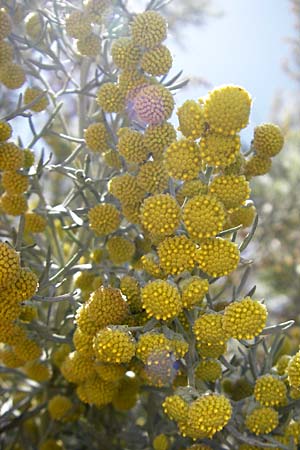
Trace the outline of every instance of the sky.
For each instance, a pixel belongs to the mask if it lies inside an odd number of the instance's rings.
[[[253,101],[250,124],[247,130],[242,133],[242,137],[248,140],[255,126],[260,123],[270,120],[270,114],[274,98],[278,93],[293,89],[293,83],[283,70],[282,63],[290,54],[290,48],[286,40],[295,36],[294,27],[294,19],[288,0],[211,0],[214,9],[223,13],[220,17],[212,17],[207,19],[205,25],[200,27],[187,26],[183,33],[182,45],[179,45],[173,35],[168,38],[167,44],[172,52],[174,59],[173,71],[184,69],[184,74],[190,77],[196,76],[205,79],[214,87],[225,84],[236,84],[244,87],[251,94]],[[176,103],[180,104],[187,98],[197,99],[207,93],[207,87],[192,85],[176,95]]]

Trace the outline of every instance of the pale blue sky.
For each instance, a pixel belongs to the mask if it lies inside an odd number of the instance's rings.
[[[294,84],[282,69],[282,61],[290,55],[290,49],[286,39],[295,36],[294,27],[294,20],[288,0],[211,0],[215,10],[223,11],[223,17],[208,19],[206,25],[199,27],[188,26],[183,32],[183,47],[178,46],[175,39],[171,36],[167,43],[171,50],[174,57],[174,70],[184,69],[184,73],[189,76],[196,76],[204,78],[214,86],[218,86],[222,84],[239,84],[248,90],[254,99],[251,117],[251,122],[247,132],[242,133],[248,141],[254,126],[269,119],[273,100],[275,95],[283,90],[293,90]],[[207,93],[207,88],[200,86],[192,86],[175,96],[178,105],[188,98],[197,98]]]

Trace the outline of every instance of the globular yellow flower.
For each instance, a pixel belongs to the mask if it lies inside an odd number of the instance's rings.
[[[267,374],[260,377],[256,380],[254,390],[254,394],[255,400],[264,406],[278,406],[284,404],[287,395],[287,391],[286,384],[281,380],[277,377],[270,374]]]
[[[159,320],[165,320],[172,319],[177,316],[180,312],[182,308],[181,298],[179,292],[177,288],[166,281],[162,280],[155,280],[157,281],[150,282],[143,288],[141,292],[142,296],[142,303],[143,307],[146,311],[149,317],[154,317]]]
[[[0,351],[0,359],[1,361],[6,367],[11,368],[17,368],[22,366],[26,363],[25,362],[22,358],[18,357],[13,351],[7,348],[1,348]]]
[[[13,48],[9,42],[2,40],[0,40],[0,66],[12,62],[13,56]]]
[[[87,357],[81,353],[75,351],[68,354],[64,359],[60,367],[61,372],[65,379],[71,383],[75,383],[77,384],[81,383],[87,379],[88,377],[92,376],[95,371],[95,364],[93,358]]]
[[[270,157],[258,155],[253,155],[250,159],[246,161],[244,169],[244,173],[247,178],[250,178],[254,176],[259,176],[267,174],[270,170],[271,169],[272,161]]]
[[[179,122],[179,129],[183,135],[187,138],[198,139],[204,133],[205,127],[205,123],[202,105],[194,100],[187,100],[177,109],[177,114]],[[205,139],[205,136],[202,137]]]
[[[148,151],[145,145],[144,138],[143,134],[135,130],[128,127],[124,127],[119,129],[118,134],[119,139],[118,142],[118,149],[121,155],[129,162],[138,163],[142,163],[147,159]]]
[[[174,99],[172,93],[165,87],[160,84],[156,84],[152,85],[147,85],[140,88],[134,97],[132,102],[127,105],[127,111],[130,117],[136,120],[143,125],[152,125],[152,126],[160,124],[167,120],[171,117],[174,107]]]
[[[15,344],[13,348],[16,355],[23,359],[27,361],[32,361],[37,359],[41,356],[42,352],[42,349],[39,344],[35,341],[27,337],[24,339],[18,339],[17,343]]]
[[[229,85],[217,87],[210,92],[204,104],[204,116],[209,128],[211,131],[226,135],[234,135],[243,128],[245,128],[248,124],[251,104],[252,100],[248,92],[239,86]]]
[[[138,45],[142,47],[148,48],[152,48],[161,43],[166,38],[167,34],[167,25],[165,20],[158,12],[154,11],[147,11],[140,14],[137,14],[133,21],[131,25],[131,34],[133,42]]]
[[[256,127],[254,131],[254,138],[252,144],[257,154],[261,156],[268,157],[272,157],[278,154],[281,150],[283,146],[284,142],[284,138],[281,129],[277,125],[270,123],[265,123]]]
[[[176,198],[179,204],[182,205],[186,199],[192,198],[200,194],[207,194],[208,186],[199,179],[195,179],[193,180],[189,180],[182,183],[179,187],[176,192]]]
[[[142,309],[141,296],[141,291],[139,283],[134,277],[127,275],[126,275],[120,279],[120,288],[122,292],[122,293],[126,298],[130,308],[131,313],[136,313],[141,311]]]
[[[276,368],[278,375],[282,376],[283,375],[286,373],[288,365],[292,357],[292,356],[285,354],[281,356],[280,356],[276,363]]]
[[[155,235],[165,236],[173,234],[179,226],[180,220],[180,208],[175,199],[170,194],[159,194],[146,198],[142,204],[140,212],[141,221],[146,230]]]
[[[35,159],[35,157],[33,151],[29,149],[24,149],[23,152],[23,157],[24,161],[23,164],[23,168],[28,169],[33,166]]]
[[[84,137],[86,142],[87,147],[92,151],[101,153],[105,152],[109,150],[109,134],[106,127],[104,123],[98,122],[88,126],[84,133]]]
[[[108,252],[108,256],[112,263],[118,265],[123,264],[127,262],[130,262],[134,255],[135,251],[135,247],[134,243],[130,240],[122,236],[113,236],[107,240],[106,247]]]
[[[241,206],[248,200],[251,192],[250,188],[249,183],[244,176],[226,175],[217,177],[209,184],[209,192],[219,199],[218,200],[222,202],[226,209],[232,210]]]
[[[18,317],[21,311],[21,307],[19,303],[15,300],[15,298],[11,296],[9,291],[2,290],[0,296],[1,305],[0,308],[0,319],[3,323],[8,322],[14,322]]]
[[[265,306],[257,300],[255,300],[249,297],[247,297],[239,301],[233,302],[225,308],[223,318],[223,327],[230,336],[237,339],[251,339],[259,335],[266,325],[267,317],[267,310]]]
[[[94,344],[93,344],[96,357],[97,360],[104,363],[117,363],[117,364],[130,362],[135,354],[135,342],[133,337],[130,332],[125,329],[127,328],[108,328],[108,327],[99,331],[96,335],[94,339]]]
[[[73,343],[75,348],[77,352],[81,353],[87,357],[92,357],[94,353],[92,345],[93,345],[93,335],[88,334],[83,331],[80,327],[77,327],[73,335]]]
[[[65,27],[67,35],[74,38],[79,39],[85,38],[90,34],[92,30],[91,25],[91,21],[87,14],[83,12],[79,11],[73,11],[67,18],[65,23]]]
[[[96,363],[95,368],[96,371],[100,378],[105,381],[115,382],[119,382],[124,376],[126,372],[126,367],[122,365],[118,364],[112,364]]]
[[[90,290],[90,289],[95,278],[95,274],[89,271],[83,271],[76,274],[75,282],[74,284],[76,288],[83,290]]]
[[[250,227],[252,224],[255,218],[257,212],[255,206],[251,204],[246,205],[236,209],[230,213],[228,215],[228,219],[229,227],[235,227],[239,225],[242,225],[244,229],[245,228]]]
[[[76,392],[80,400],[85,403],[92,404],[100,408],[108,404],[112,401],[115,394],[117,390],[117,384],[115,383],[107,382],[102,380],[96,373],[86,379],[83,383],[78,386]]]
[[[122,37],[115,40],[113,44],[111,49],[111,53],[113,61],[117,67],[121,69],[126,70],[134,69],[138,64],[140,60],[141,56],[141,50],[130,38],[126,37]]]
[[[216,236],[223,228],[225,221],[225,210],[223,204],[214,196],[210,194],[206,195],[201,195],[201,194],[193,197],[186,202],[183,212],[183,221],[189,235],[193,239],[198,240],[209,237]]]
[[[204,242],[196,253],[196,259],[202,271],[208,275],[214,277],[220,277],[228,275],[237,268],[240,258],[240,254],[237,246],[235,243],[219,238],[211,238]]]
[[[228,136],[216,133],[211,132],[204,135],[201,140],[200,145],[200,155],[203,162],[209,166],[222,167],[227,167],[234,163],[239,153],[241,144],[240,141],[240,137],[237,135]]]
[[[6,214],[14,216],[18,216],[23,214],[26,212],[28,207],[26,197],[23,195],[17,195],[6,193],[5,193],[1,196],[0,200],[0,204],[2,209]]]
[[[168,73],[172,66],[173,59],[170,50],[164,45],[161,44],[157,46],[144,52],[141,61],[141,67],[144,71],[150,75],[155,76],[160,76]]]
[[[7,244],[3,242],[0,242],[0,284],[1,288],[8,288],[15,283],[20,274],[20,261],[18,253],[12,248]]]
[[[51,355],[51,360],[56,367],[60,367],[66,358],[71,352],[71,347],[68,345],[70,344],[62,344],[58,346],[58,348],[53,351]]]
[[[289,383],[292,388],[299,389],[300,387],[300,351],[298,351],[292,358],[289,363],[287,369],[288,379]]]
[[[19,317],[19,320],[28,323],[38,318],[38,312],[36,307],[28,305],[22,305],[21,310]]]
[[[144,197],[145,196],[145,192],[139,185],[135,176],[126,173],[126,174],[114,177],[110,181],[108,185],[110,193],[118,199],[121,203],[122,207],[127,206],[139,205]]]
[[[76,311],[76,323],[85,334],[94,334],[98,330],[112,324],[117,325],[124,323],[128,313],[128,306],[120,290],[112,287],[105,287],[101,286],[101,287],[92,292],[88,301]]]
[[[134,407],[138,399],[139,383],[137,377],[130,377],[126,376],[118,383],[118,389],[114,396],[112,403],[115,409],[119,411],[127,411]]]
[[[108,166],[116,169],[120,169],[122,166],[122,160],[120,156],[119,152],[113,149],[111,149],[103,153],[103,158],[105,162]]]
[[[168,450],[170,447],[170,441],[168,437],[164,434],[160,434],[154,437],[152,444],[154,450]]]
[[[84,3],[84,10],[91,22],[95,24],[102,24],[105,17],[111,6],[111,2],[108,0],[85,0]]]
[[[169,237],[163,240],[158,246],[159,263],[162,268],[166,274],[177,275],[185,271],[190,271],[194,268],[196,263],[195,259],[196,249],[196,245],[187,237],[183,235],[181,236]]]
[[[125,104],[124,105],[125,98],[124,94],[120,88],[120,86],[114,83],[110,82],[105,82],[100,88],[97,93],[97,103],[105,112],[110,113],[119,113],[123,111]]]
[[[25,27],[26,35],[30,38],[34,40],[36,40],[40,38],[43,30],[44,23],[43,16],[38,12],[32,12],[25,17]]]
[[[21,168],[24,162],[24,155],[21,149],[12,142],[7,142],[0,144],[0,170],[5,171],[17,170]]]
[[[90,34],[82,38],[77,41],[77,49],[80,54],[84,56],[92,57],[96,57],[100,55],[101,49],[101,42],[100,37],[93,33]]]
[[[153,277],[156,278],[164,278],[167,276],[159,265],[158,262],[153,254],[149,253],[150,254],[143,255],[141,258],[141,262],[143,270]]]
[[[153,194],[157,194],[161,193],[168,188],[168,184],[169,178],[168,174],[161,160],[156,160],[152,161],[149,161],[142,165],[141,166],[137,175],[136,180],[138,184],[145,192]]]
[[[140,88],[149,84],[149,80],[140,70],[132,68],[133,69],[129,69],[123,70],[120,74],[118,78],[118,84],[121,91],[127,101],[132,101]]]
[[[189,409],[189,405],[188,404],[183,398],[178,395],[172,395],[166,397],[162,405],[165,413],[171,420],[180,421],[182,421],[186,420],[188,413]]]
[[[18,294],[20,301],[30,300],[29,299],[35,294],[37,290],[39,285],[38,280],[38,278],[34,272],[33,272],[28,268],[21,268],[17,279],[14,284],[14,289],[18,290]]]
[[[164,352],[170,353],[173,349],[172,343],[164,334],[160,333],[154,333],[149,332],[143,334],[140,336],[136,346],[136,355],[145,365],[153,353]]]
[[[5,171],[2,176],[2,185],[5,190],[10,194],[16,195],[20,195],[28,190],[29,184],[29,180],[27,175],[24,175],[15,171]]]
[[[57,420],[63,422],[67,422],[71,412],[72,412],[73,404],[72,402],[67,396],[58,394],[53,397],[49,400],[47,408],[50,416],[53,420]]]
[[[245,424],[248,429],[253,433],[257,435],[264,434],[269,434],[278,426],[279,422],[279,417],[278,412],[274,409],[270,407],[257,407],[250,413],[246,417]]]
[[[44,111],[47,107],[49,103],[48,97],[46,95],[41,88],[30,88],[28,87],[25,92],[23,97],[24,103],[25,105],[29,105],[30,103],[34,102],[29,108],[31,111],[36,112],[40,112]],[[37,98],[41,97],[39,100]]]
[[[25,224],[24,228],[26,232],[37,233],[43,233],[47,225],[47,219],[39,214],[32,212],[26,212],[24,216],[25,218]]]
[[[175,179],[186,181],[187,180],[192,180],[198,177],[199,172],[201,168],[200,150],[198,145],[190,139],[181,139],[181,140],[173,142],[167,149],[164,156],[165,166],[168,173],[171,176]]]
[[[192,306],[198,305],[202,302],[209,288],[209,284],[208,280],[195,276],[186,279],[181,282],[179,286],[181,291],[181,295],[183,307],[188,309],[194,307]]]
[[[7,37],[8,37],[12,30],[12,25],[10,17],[7,12],[3,9],[1,9],[0,12],[0,40],[4,39]]]
[[[12,128],[10,124],[6,122],[1,121],[0,124],[0,142],[6,141],[11,137],[12,133]]]
[[[149,153],[151,152],[153,159],[160,159],[162,156],[164,151],[170,144],[176,140],[176,131],[174,127],[171,123],[167,122],[162,123],[157,125],[152,125],[154,126],[149,125],[146,129],[144,134],[144,138],[145,144],[148,149]]]
[[[222,368],[221,364],[218,360],[214,359],[202,359],[204,360],[200,361],[195,370],[195,375],[202,380],[208,382],[214,382],[222,376]]]
[[[102,203],[97,205],[90,209],[88,215],[90,227],[95,233],[96,235],[100,236],[109,234],[115,231],[119,227],[120,221],[120,214],[117,208],[112,204],[106,203]]]
[[[3,85],[9,89],[14,90],[19,89],[24,84],[26,80],[26,76],[23,67],[18,64],[11,62],[0,67],[0,81]]]
[[[232,408],[229,400],[223,395],[211,393],[213,394],[206,394],[200,397],[190,405],[188,413],[188,431],[191,431],[193,438],[197,435],[200,439],[204,437],[213,438],[214,434],[224,428],[230,420],[232,412]]]
[[[222,324],[222,315],[220,314],[205,313],[196,319],[193,326],[193,331],[195,335],[197,341],[201,343],[215,344],[222,345],[228,340],[228,333],[223,329]]]
[[[29,361],[24,367],[24,372],[27,376],[28,377],[40,383],[49,381],[52,375],[52,372],[50,366],[46,364],[39,361]]]

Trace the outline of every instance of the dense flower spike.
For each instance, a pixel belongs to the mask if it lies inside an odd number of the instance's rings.
[[[121,69],[127,70],[134,69],[140,61],[141,55],[141,50],[130,38],[126,37],[121,37],[114,41],[111,50],[111,54],[114,62],[117,67]]]
[[[169,283],[163,280],[156,280],[158,281],[149,282],[142,290],[142,303],[143,307],[146,311],[149,317],[154,317],[159,320],[167,320],[176,317],[180,312],[182,308],[181,300],[180,295],[176,287],[173,286]]]
[[[105,235],[109,234],[115,231],[118,227],[120,223],[120,216],[119,212],[113,204],[103,203],[98,205],[97,205],[90,209],[88,215],[89,219],[90,227],[98,236]]]
[[[240,138],[238,135],[228,136],[216,133],[206,133],[202,138],[200,144],[200,154],[203,162],[210,166],[225,167],[235,162],[235,160],[239,152],[241,144],[240,143]]]
[[[192,241],[185,236],[176,236],[167,238],[158,245],[158,249],[159,261],[160,265],[166,274],[178,275],[180,273],[184,271],[190,271],[194,268],[195,264],[195,260],[196,246]]]
[[[104,123],[98,122],[88,126],[88,127],[85,131],[84,136],[87,146],[91,151],[96,152],[102,153],[109,150],[109,134]]]
[[[182,281],[180,284],[181,293],[182,297],[182,303],[183,307],[189,309],[196,305],[199,305],[202,301],[209,288],[209,284],[208,280],[195,276],[194,276]]]
[[[114,236],[109,238],[107,242],[106,246],[108,253],[109,258],[114,264],[119,265],[128,262],[130,262],[134,255],[135,251],[135,246],[133,242],[124,237],[120,236]]]
[[[200,268],[208,275],[214,277],[221,277],[230,274],[238,265],[240,257],[239,251],[237,246],[235,243],[219,238],[209,239],[202,244],[196,254],[196,260],[198,263]]]
[[[29,106],[30,104],[29,109],[34,112],[40,112],[44,111],[47,107],[49,103],[49,101],[46,95],[41,88],[27,88],[24,94],[24,104]]]
[[[118,135],[119,138],[118,143],[118,149],[121,155],[129,162],[137,163],[141,163],[146,160],[148,152],[144,142],[144,138],[142,134],[132,129],[123,127],[119,130]]]
[[[172,66],[172,58],[170,50],[166,46],[162,45],[158,45],[158,46],[146,51],[143,55],[141,61],[141,67],[144,71],[153,76],[159,76],[168,73]]]
[[[127,109],[128,115],[142,125],[149,125],[151,126],[158,125],[169,119],[173,111],[174,105],[174,101],[173,96],[169,90],[163,86],[158,84],[153,85],[147,85],[140,88],[132,100],[128,101]]]
[[[143,203],[141,209],[141,221],[144,227],[151,233],[155,235],[167,236],[173,234],[179,226],[180,216],[180,209],[175,199],[170,194],[159,194],[147,198]]]
[[[87,303],[79,308],[76,315],[76,320],[77,324],[84,333],[89,334],[94,334],[99,329],[107,326],[111,324],[117,325],[123,323],[128,313],[128,306],[119,289],[101,286],[92,293]]]
[[[22,66],[19,65],[11,62],[7,64],[0,67],[0,82],[6,87],[9,89],[14,90],[18,89],[23,86],[26,80],[26,76]]]
[[[250,194],[250,190],[249,183],[244,176],[225,175],[216,177],[211,183],[209,187],[209,192],[218,198],[222,202],[226,209],[231,210],[241,206],[248,200]]]
[[[160,14],[155,11],[147,11],[137,15],[134,19],[131,25],[131,33],[133,42],[138,45],[148,48],[152,48],[161,43],[166,37],[167,29],[167,25],[165,20]]]
[[[14,171],[7,171],[3,173],[2,178],[2,185],[6,191],[10,194],[15,195],[19,195],[27,191],[27,190],[29,186],[29,181],[28,176],[22,174]]]
[[[204,116],[209,128],[211,131],[226,135],[234,135],[248,124],[251,104],[251,98],[248,92],[242,88],[237,86],[222,86],[210,92],[204,104]]]
[[[12,128],[9,123],[5,122],[0,122],[0,142],[6,141],[7,140],[11,137],[12,133]]]
[[[200,397],[191,404],[188,413],[188,428],[192,431],[193,437],[198,435],[199,438],[206,437],[212,438],[215,433],[223,429],[231,418],[232,409],[229,400],[224,396],[216,394],[209,394]]]
[[[168,188],[168,184],[169,178],[168,174],[161,160],[156,160],[154,161],[149,161],[142,165],[137,175],[136,180],[138,184],[144,191],[148,193],[155,194],[161,193]]]
[[[287,369],[288,379],[289,383],[292,388],[299,389],[300,387],[300,352],[298,351],[292,358],[289,363]]]
[[[102,85],[99,90],[97,94],[97,101],[99,105],[105,112],[112,113],[119,113],[123,111],[124,107],[124,103],[125,97],[121,90],[119,86],[111,82],[107,82]]]
[[[186,181],[195,179],[198,175],[201,167],[200,152],[199,147],[196,143],[191,140],[187,139],[182,139],[177,142],[173,142],[168,148],[165,154],[165,163],[166,169],[169,175],[175,179]]]
[[[230,336],[237,339],[251,339],[259,335],[265,326],[267,318],[267,311],[265,306],[257,300],[255,300],[249,297],[247,297],[238,302],[234,302],[225,308],[223,319],[223,327]]]
[[[287,390],[285,383],[278,378],[270,374],[266,374],[257,379],[255,384],[254,393],[255,398],[257,402],[264,406],[276,406],[284,404],[285,400],[286,400]]]
[[[283,146],[284,140],[283,134],[278,126],[271,123],[266,123],[256,127],[254,131],[254,138],[252,144],[257,154],[266,157],[273,157],[279,153]]]
[[[94,348],[96,357],[98,361],[105,363],[128,363],[133,357],[135,353],[135,343],[133,337],[126,329],[108,328],[99,331],[94,339]]]
[[[186,202],[183,212],[183,221],[190,237],[196,240],[216,236],[223,228],[225,220],[225,211],[222,203],[213,195],[197,195]]]
[[[176,131],[172,124],[167,122],[163,122],[162,124],[151,126],[151,125],[147,127],[144,134],[144,138],[145,144],[149,151],[152,155],[154,159],[160,159],[162,156],[164,151],[172,142],[176,140]]]
[[[202,135],[205,129],[205,124],[203,110],[202,106],[194,100],[186,100],[183,105],[178,108],[177,114],[179,122],[180,127],[179,128],[182,134],[187,138],[197,139]]]
[[[4,171],[17,170],[21,168],[23,164],[24,160],[24,155],[21,149],[12,142],[9,142],[0,144],[0,170]]]
[[[245,424],[248,429],[253,433],[257,435],[262,434],[267,434],[272,432],[277,426],[279,422],[279,416],[277,411],[270,407],[258,407],[246,416]]]
[[[9,287],[11,285],[16,281],[20,274],[20,261],[18,253],[12,248],[7,244],[3,242],[0,242],[0,284],[1,288]]]

